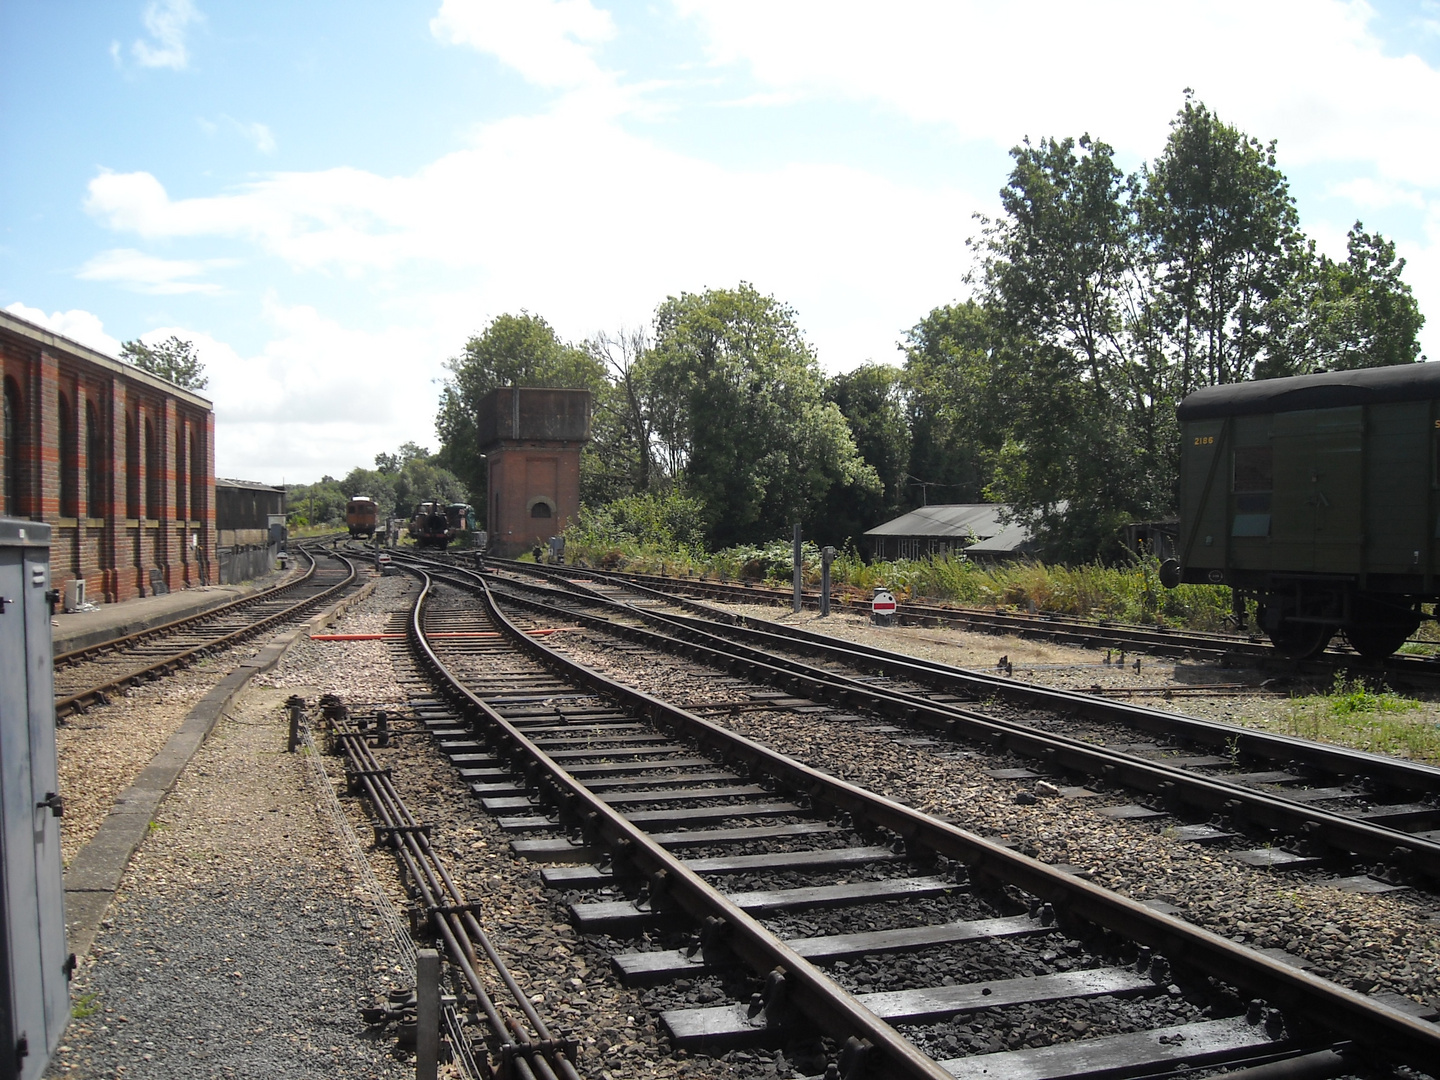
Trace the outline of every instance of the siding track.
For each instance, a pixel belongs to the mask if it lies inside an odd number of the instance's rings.
[[[484,610],[416,568],[426,581],[409,631],[417,660],[443,689],[448,706],[421,717],[523,854],[548,862],[542,877],[571,898],[572,917],[584,931],[616,939],[615,970],[625,980],[655,985],[709,978],[730,998],[704,1008],[669,1009],[662,1017],[676,1047],[779,1046],[793,1059],[830,1076],[1161,1076],[1201,1065],[1257,1065],[1274,1061],[1332,1076],[1396,1060],[1424,1070],[1440,1059],[1440,1029],[1412,1015],[1327,982],[924,813],[845,782],[562,656],[545,639],[588,620],[575,601],[504,599],[544,616],[533,626],[497,607],[499,584],[456,569],[436,572],[483,599]],[[1062,1042],[1015,1050],[1002,1036],[1017,1015]],[[612,646],[643,666],[653,647]],[[753,678],[758,661],[734,654],[734,671]],[[811,677],[776,668],[797,695]],[[964,1045],[952,1033],[958,1017],[969,1021]]]
[[[329,602],[355,584],[359,573],[354,563],[344,555],[303,546],[295,550],[310,564],[296,580],[194,616],[55,657],[56,715],[61,718],[107,702],[110,695],[132,684],[160,678],[276,625],[298,618]]]

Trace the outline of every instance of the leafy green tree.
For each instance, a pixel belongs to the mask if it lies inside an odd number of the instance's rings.
[[[903,380],[904,400],[911,445],[903,504],[913,508],[933,502],[962,503],[982,501],[1006,427],[998,396],[999,345],[1004,341],[995,312],[972,300],[934,309],[907,334],[903,347],[906,355]]]
[[[895,366],[869,363],[832,378],[824,394],[827,401],[834,403],[846,420],[861,460],[873,469],[880,482],[876,485],[835,484],[831,487],[816,523],[815,537],[820,544],[842,545],[875,525],[894,516],[904,503],[910,452],[910,434],[904,410],[903,371]]]
[[[1309,348],[1296,372],[1351,369],[1405,364],[1424,359],[1418,337],[1425,320],[1409,285],[1400,279],[1406,260],[1396,257],[1395,244],[1377,233],[1367,233],[1359,220],[1348,232],[1346,262],[1338,262],[1320,255],[1314,276],[1315,285],[1304,317]]]
[[[596,333],[581,346],[606,372],[605,384],[596,393],[591,442],[581,460],[581,501],[588,505],[601,505],[627,496],[664,490],[669,482],[655,460],[651,420],[649,388],[645,378],[643,360],[651,345],[645,328]]]
[[[785,534],[794,520],[813,521],[833,484],[878,490],[880,477],[860,457],[840,408],[824,399],[825,381],[813,352],[796,325],[794,310],[743,282],[738,287],[670,297],[656,310],[654,347],[645,366],[654,404],[654,431],[667,457],[683,470],[682,490],[705,506],[708,536],[716,546]]]
[[[167,380],[184,389],[201,390],[208,386],[208,377],[204,375],[204,367],[195,351],[194,344],[173,335],[152,348],[138,339],[124,342],[121,347],[121,359],[143,370]]]
[[[472,494],[477,507],[486,506],[486,464],[478,443],[476,423],[480,401],[491,391],[502,386],[588,388],[598,395],[608,387],[603,364],[583,349],[562,342],[544,318],[522,311],[519,315],[505,314],[494,319],[481,333],[468,339],[461,355],[451,359],[445,365],[450,374],[442,390],[436,425],[441,441],[440,464],[462,480]]]
[[[1141,222],[1154,257],[1157,275],[1156,323],[1166,334],[1179,369],[1178,386],[1181,395],[1201,386],[1241,381],[1258,375],[1284,374],[1264,362],[1279,333],[1283,300],[1297,273],[1303,273],[1308,254],[1287,180],[1277,166],[1275,141],[1265,144],[1222,121],[1188,91],[1161,156],[1143,172],[1144,193],[1139,205]]]

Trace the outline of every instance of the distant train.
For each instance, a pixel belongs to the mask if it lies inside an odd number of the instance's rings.
[[[410,536],[414,538],[418,546],[444,548],[454,539],[474,529],[476,524],[474,507],[461,503],[444,504],[434,501],[420,503],[409,525]]]
[[[346,513],[346,521],[351,538],[370,539],[376,532],[378,520],[378,509],[374,500],[366,496],[355,496],[348,501]]]
[[[1189,395],[1178,408],[1182,436],[1179,555],[1161,566],[1161,579],[1170,588],[1184,582],[1229,585],[1240,614],[1246,601],[1257,602],[1257,622],[1280,651],[1295,658],[1315,655],[1340,631],[1361,656],[1378,660],[1397,650],[1428,616],[1420,606],[1440,599],[1440,363],[1417,363],[1209,387]]]

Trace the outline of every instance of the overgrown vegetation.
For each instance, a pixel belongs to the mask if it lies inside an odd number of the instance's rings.
[[[1111,566],[1094,562],[1071,567],[1034,561],[988,565],[961,557],[867,562],[852,546],[840,550],[831,566],[832,585],[869,596],[877,586],[887,587],[902,599],[947,601],[963,605],[1042,611],[1132,623],[1156,623],[1200,630],[1223,630],[1231,616],[1229,589],[1187,584],[1170,591],[1159,585],[1157,559],[1137,557]],[[763,545],[737,545],[708,554],[699,543],[668,543],[662,538],[673,535],[668,515],[688,510],[690,500],[675,495],[666,500],[626,500],[624,513],[614,512],[621,504],[582,514],[581,524],[566,531],[568,560],[596,567],[783,586],[792,581],[792,542],[776,541]],[[803,577],[809,586],[819,583],[822,553],[812,540],[802,545]],[[691,537],[698,533],[695,517],[687,517]]]
[[[1440,764],[1440,726],[1425,715],[1419,701],[1396,694],[1382,685],[1376,686],[1338,672],[1328,693],[1293,698],[1286,719],[1288,732],[1295,736],[1433,764]]]

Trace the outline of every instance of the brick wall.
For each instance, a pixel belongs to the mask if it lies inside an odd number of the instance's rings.
[[[53,587],[63,590],[67,581],[83,578],[91,602],[124,600],[149,594],[156,579],[172,590],[216,581],[216,542],[214,508],[214,417],[208,400],[0,311],[0,364],[20,408],[14,424],[17,445],[0,454],[0,470],[14,463],[19,516],[52,525],[51,575]],[[74,505],[61,508],[62,465],[68,469]],[[129,517],[132,474],[139,496],[138,516]],[[62,447],[60,414],[62,398],[70,417]],[[152,482],[156,487],[155,514],[150,516],[147,495]],[[134,433],[134,447],[127,445],[127,430]],[[153,453],[144,443],[153,431]]]

